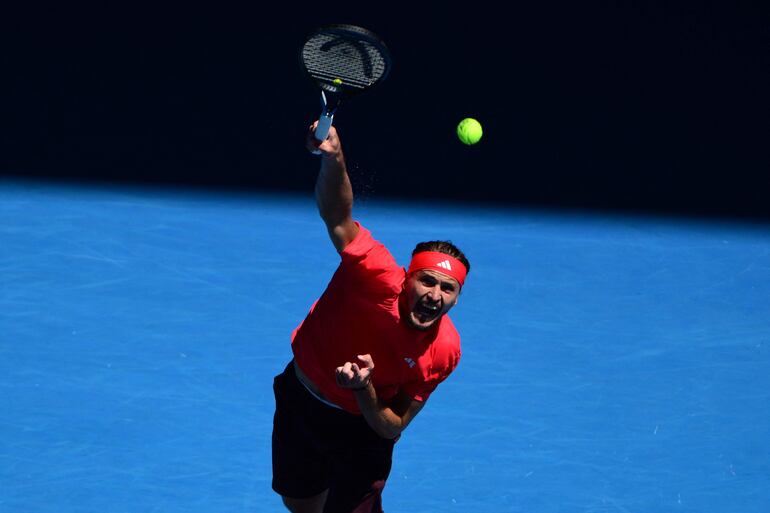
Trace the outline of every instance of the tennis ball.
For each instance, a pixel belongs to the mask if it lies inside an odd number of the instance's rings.
[[[478,143],[481,138],[483,133],[481,125],[476,119],[470,118],[465,118],[457,125],[457,136],[462,142],[468,145],[472,145]]]
[[[338,86],[342,85],[343,81],[339,78],[335,78],[333,81],[333,84],[337,86]]]

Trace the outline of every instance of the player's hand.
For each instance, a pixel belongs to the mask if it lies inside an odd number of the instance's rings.
[[[360,389],[365,388],[371,383],[371,376],[374,368],[374,364],[370,354],[356,356],[360,364],[347,362],[343,366],[337,367],[335,371],[337,384],[341,387],[351,389]]]
[[[320,151],[324,158],[331,158],[335,157],[341,153],[341,146],[339,137],[333,124],[330,128],[327,138],[323,141],[318,141],[315,137],[315,131],[318,121],[316,121],[310,125],[308,132],[306,135],[306,148],[312,153],[316,153]]]

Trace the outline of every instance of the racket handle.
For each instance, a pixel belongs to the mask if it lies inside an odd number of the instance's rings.
[[[319,117],[318,123],[316,129],[314,133],[315,138],[319,141],[323,141],[327,138],[333,119],[333,115],[325,112]]]

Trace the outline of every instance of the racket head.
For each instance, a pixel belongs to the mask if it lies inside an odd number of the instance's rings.
[[[390,53],[386,45],[376,34],[359,26],[343,24],[334,24],[320,27],[308,36],[299,53],[301,67],[309,78],[324,91],[338,97],[350,97],[372,88],[381,83],[389,74],[392,64]]]

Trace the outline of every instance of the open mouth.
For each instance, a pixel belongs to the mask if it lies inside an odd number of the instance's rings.
[[[429,320],[437,316],[440,311],[440,306],[437,304],[434,305],[422,303],[418,303],[414,309],[414,313],[417,318],[422,322]]]

